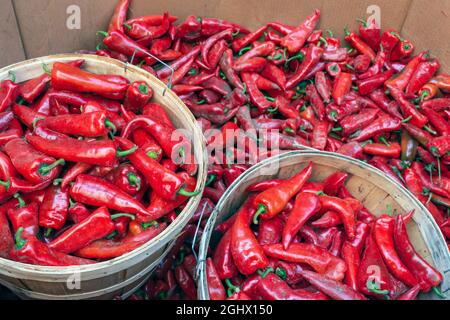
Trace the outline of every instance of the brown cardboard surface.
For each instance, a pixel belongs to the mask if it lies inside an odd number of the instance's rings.
[[[0,65],[6,65],[21,61],[25,58],[23,50],[21,38],[16,19],[13,6],[11,0],[2,0],[0,3],[0,47],[1,45],[0,54]]]
[[[342,35],[346,25],[353,29],[357,27],[356,17],[366,18],[372,14],[368,10],[372,5],[379,11],[382,27],[403,29],[405,37],[412,39],[418,48],[428,48],[441,59],[447,71],[450,65],[450,45],[448,32],[449,28],[450,0],[304,0],[150,0],[133,0],[129,16],[160,14],[167,10],[181,20],[191,14],[228,19],[254,29],[267,22],[274,20],[295,25],[300,22],[316,8],[322,10],[321,27],[333,30],[337,34]],[[26,55],[29,58],[56,53],[71,52],[81,49],[93,49],[98,41],[95,32],[105,28],[118,0],[2,0],[13,1],[21,33]],[[66,9],[73,4],[80,8],[81,28],[73,30],[67,28],[66,23],[68,16]],[[18,54],[1,51],[0,65],[6,65]],[[2,28],[6,20],[0,20]]]
[[[401,31],[403,36],[411,40],[416,46],[416,50],[430,50],[431,55],[439,58],[441,62],[441,70],[450,73],[450,1],[446,0],[413,0],[404,25]]]

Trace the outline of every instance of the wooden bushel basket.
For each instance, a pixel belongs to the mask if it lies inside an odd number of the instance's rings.
[[[237,211],[248,196],[247,187],[254,183],[277,177],[282,178],[288,178],[301,171],[311,160],[314,165],[311,181],[321,181],[331,174],[337,171],[343,171],[349,174],[346,186],[353,196],[362,202],[364,206],[377,216],[386,213],[387,205],[391,205],[394,214],[405,214],[414,209],[415,213],[411,222],[407,225],[409,235],[417,251],[443,274],[444,280],[441,286],[442,291],[450,300],[450,254],[443,236],[431,215],[428,211],[409,191],[379,170],[361,161],[341,155],[326,152],[314,151],[294,151],[267,159],[254,166],[238,178],[223,195],[205,228],[200,245],[198,273],[198,297],[202,300],[209,300],[208,287],[206,279],[206,257],[209,245],[214,249],[222,235],[213,231],[216,226],[231,216]],[[420,299],[440,299],[429,293],[420,295]]]
[[[190,219],[197,208],[202,197],[202,193],[191,198],[177,220],[153,240],[126,255],[101,263],[77,267],[47,267],[24,264],[0,258],[0,283],[6,286],[21,298],[34,299],[111,299],[117,296],[127,297],[147,280],[153,270],[165,256],[173,243]],[[184,129],[191,134],[191,138],[194,148],[194,154],[199,168],[197,177],[198,181],[196,190],[204,190],[207,172],[207,161],[205,139],[193,116],[180,99],[171,91],[166,88],[165,84],[145,71],[132,65],[127,65],[114,59],[90,55],[66,54],[39,58],[26,61],[4,68],[0,70],[0,79],[6,79],[10,70],[16,74],[17,82],[23,82],[42,74],[42,63],[48,64],[50,68],[54,62],[65,62],[83,58],[85,62],[83,69],[93,73],[119,75],[128,78],[131,82],[139,80],[144,81],[153,89],[154,93],[152,101],[161,104],[165,109],[176,127]]]

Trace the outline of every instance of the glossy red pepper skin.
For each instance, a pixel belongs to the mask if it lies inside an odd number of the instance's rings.
[[[166,169],[157,162],[150,158],[141,150],[138,150],[127,157],[132,163],[145,177],[148,183],[152,186],[152,190],[162,197],[167,200],[173,200],[176,198],[178,191],[184,186],[184,181],[172,171]],[[128,140],[117,138],[120,147],[127,151],[135,145]]]
[[[68,214],[68,219],[72,221],[76,224],[77,224],[85,220],[85,219],[91,215],[91,211],[88,210],[83,204],[79,203],[75,203],[73,206],[69,207]]]
[[[295,53],[299,51],[303,46],[306,41],[313,31],[318,23],[320,16],[320,12],[317,8],[314,13],[308,17],[296,28],[285,36],[281,41],[281,46],[285,47],[291,53]]]
[[[326,195],[333,196],[337,196],[339,191],[344,185],[348,177],[348,173],[340,171],[337,171],[331,175],[326,178],[322,183],[324,187],[323,191]]]
[[[381,216],[376,221],[374,225],[374,237],[382,255],[387,267],[393,275],[404,283],[411,287],[415,286],[418,283],[414,276],[403,263],[396,250],[394,242],[394,218],[387,216]]]
[[[130,234],[123,238],[117,241],[115,240],[98,240],[93,242],[87,246],[77,251],[75,255],[86,258],[97,259],[111,259],[125,254],[134,250],[148,242],[157,236],[167,227],[167,223],[159,223],[158,225],[150,227],[141,233],[136,235]]]
[[[138,171],[135,167],[130,164],[125,163],[120,166],[107,175],[106,179],[114,184],[124,191],[133,196],[135,196],[141,191],[147,187],[146,181],[142,175]]]
[[[224,300],[226,299],[226,295],[225,290],[216,270],[213,260],[210,258],[208,259],[207,260],[206,269],[209,295],[211,300]]]
[[[116,229],[107,208],[101,207],[90,215],[89,217],[78,224],[76,224],[53,240],[48,244],[49,248],[66,254],[74,252],[86,246],[92,242],[110,234]]]
[[[133,214],[146,215],[148,213],[141,203],[136,200],[116,186],[100,178],[82,174],[77,177],[74,184],[70,188],[69,192],[72,199],[78,202],[89,205],[100,207],[106,207],[112,210]]]
[[[320,202],[319,197],[313,194],[309,193],[299,193],[295,201],[294,207],[289,215],[285,225],[283,229],[282,238],[282,243],[285,250],[287,250],[293,239],[298,232],[309,219],[320,210]]]
[[[189,197],[179,195],[173,200],[167,200],[159,196],[155,193],[152,193],[150,197],[150,204],[147,208],[147,214],[140,214],[138,218],[144,222],[152,221],[160,218],[182,205],[189,200]],[[179,178],[185,180],[185,190],[189,192],[194,192],[196,188],[197,184],[197,180],[195,178],[184,172],[181,172],[177,174]]]
[[[363,129],[360,132],[358,136],[352,139],[352,141],[356,141],[360,142],[365,141],[371,138],[376,135],[381,134],[395,130],[399,130],[402,124],[399,119],[395,119],[387,115],[383,115]]]
[[[263,247],[265,254],[269,257],[285,261],[306,264],[313,268],[317,272],[337,281],[343,280],[346,269],[346,266],[343,260],[332,255],[325,249],[324,249],[312,244],[300,243],[292,243],[288,249],[289,250],[284,250],[282,244],[267,245]]]
[[[39,225],[46,228],[58,230],[62,228],[66,222],[68,216],[69,200],[69,196],[67,191],[63,191],[60,186],[52,186],[47,189],[42,203],[39,209]]]
[[[365,144],[363,147],[364,152],[371,155],[378,156],[393,158],[398,158],[400,157],[401,149],[400,145],[397,143],[390,143],[389,147],[384,144],[378,143],[372,143],[368,144]]]
[[[411,288],[406,292],[397,298],[397,300],[416,300],[416,298],[420,292],[420,285],[417,285]]]
[[[257,195],[254,201],[254,208],[259,208],[259,206],[263,206],[265,210],[261,216],[264,219],[271,219],[282,211],[285,207],[288,201],[300,191],[303,186],[312,174],[312,162],[306,168],[296,175],[289,179],[284,181],[279,185],[275,187],[268,189]]]
[[[152,97],[153,93],[152,89],[145,82],[141,81],[138,81],[131,83],[127,90],[125,97],[124,104],[125,109],[130,111],[137,112],[141,111],[143,107],[147,104]]]
[[[390,80],[386,81],[385,86],[390,89],[395,88],[401,91],[404,91],[412,77],[419,64],[425,61],[427,53],[422,51],[420,54],[411,59],[402,71],[402,72],[398,74],[393,76]]]
[[[77,115],[74,114],[51,117],[48,117],[40,123],[50,129],[64,134],[81,136],[88,137],[98,137],[107,135],[108,129],[105,124],[107,117],[106,112],[93,112]]]
[[[234,40],[232,44],[232,48],[234,52],[237,52],[248,45],[249,44],[255,41],[261,37],[267,29],[269,27],[265,26],[264,26],[252,33],[249,33],[240,38]]]
[[[36,236],[39,231],[38,218],[38,206],[35,202],[25,206],[7,210],[7,215],[15,233],[22,227],[23,228],[22,237],[26,238],[29,236]]]
[[[213,259],[217,272],[219,276],[222,280],[232,278],[238,274],[237,268],[233,260],[231,250],[231,230],[227,230],[229,231],[225,232],[214,252]]]
[[[22,84],[21,85],[19,91],[20,89],[20,95],[26,102],[30,103],[30,104],[34,102],[34,100],[44,92],[46,88],[48,83],[50,82],[51,78],[47,73],[45,73],[40,76],[32,79]]]
[[[0,112],[2,112],[9,108],[15,101],[19,95],[19,85],[10,80],[6,80],[1,82],[0,87]]]
[[[95,165],[101,165],[106,166],[114,164],[116,160],[116,155],[117,151],[114,142],[110,140],[81,140],[75,139],[63,134],[61,134],[43,127],[39,127],[32,135],[27,136],[27,141],[37,150],[41,152],[67,161],[78,162],[82,162]]]
[[[344,225],[345,230],[348,238],[351,240],[355,237],[356,219],[355,212],[346,200],[340,198],[324,196],[319,197],[322,206],[322,210],[331,210],[337,212],[340,216]]]
[[[310,271],[304,270],[300,273],[309,283],[328,296],[334,299],[339,300],[368,300],[362,294],[343,284],[319,274]]]
[[[425,84],[429,82],[440,67],[440,63],[437,59],[433,59],[419,64],[416,69],[412,75],[410,80],[406,88],[405,92],[407,96],[412,96],[418,92]]]
[[[430,265],[416,252],[409,239],[405,224],[401,216],[397,216],[394,225],[394,241],[399,257],[409,270],[413,273],[420,285],[422,290],[427,292],[433,287],[438,286],[443,280],[442,275]]]
[[[57,62],[53,65],[51,85],[55,90],[66,90],[83,93],[94,93],[109,99],[120,100],[124,98],[128,85],[128,80],[125,78],[119,78],[120,81],[112,78],[107,75],[96,75],[81,70],[81,69]]]
[[[320,121],[324,119],[325,113],[325,107],[321,97],[320,97],[315,85],[311,84],[306,87],[306,94],[314,110],[317,117]]]
[[[410,123],[419,127],[422,128],[428,121],[427,117],[417,110],[413,104],[405,97],[404,93],[399,90],[395,88],[391,88],[391,94],[398,103],[400,107],[405,118],[411,117]]]
[[[58,166],[49,170],[43,168],[53,164],[57,161],[55,159],[38,151],[25,141],[23,139],[17,138],[7,143],[4,148],[5,151],[10,158],[13,165],[20,174],[29,181],[35,183],[39,183],[45,181],[51,181],[60,173],[60,167]]]
[[[256,73],[247,73],[245,72],[241,74],[242,81],[246,84],[248,93],[250,97],[251,102],[261,111],[264,111],[271,107],[272,103],[268,101],[264,95],[258,88],[256,83],[257,79],[258,78]]]
[[[108,29],[108,32],[113,32],[111,31],[118,30],[123,31],[123,25],[125,22],[128,9],[130,4],[130,0],[120,0],[116,7],[113,15],[110,21]]]
[[[258,234],[257,238],[260,245],[276,244],[280,242],[283,230],[283,225],[284,225],[283,221],[280,217],[276,217],[269,220],[262,220],[258,230]]]
[[[324,51],[323,48],[316,46],[312,45],[307,48],[305,57],[298,69],[298,71],[287,81],[286,85],[286,89],[291,89],[302,80],[306,79],[309,73],[318,63]]]
[[[14,246],[14,242],[12,233],[10,229],[8,220],[6,214],[7,209],[5,207],[9,204],[3,204],[1,209],[0,212],[0,257],[3,258],[8,259],[11,250]],[[11,207],[15,207],[15,202]]]
[[[334,84],[332,92],[332,96],[335,102],[339,105],[341,105],[344,101],[345,96],[349,93],[351,88],[352,82],[352,77],[350,73],[341,72],[336,78]]]
[[[61,189],[66,190],[70,183],[79,175],[87,172],[93,168],[93,166],[85,163],[80,162],[75,164],[65,173],[65,174],[61,183]]]
[[[265,268],[268,264],[268,260],[257,240],[250,227],[251,216],[254,211],[252,208],[252,198],[251,196],[239,211],[238,211],[236,219],[231,229],[231,241],[230,248],[233,260],[237,268],[242,274],[247,275],[253,274],[256,270]]]
[[[371,282],[375,284],[379,290],[386,290],[391,294],[393,288],[391,278],[374,238],[372,232],[367,238],[365,247],[358,273],[358,286],[360,291],[366,295],[370,295],[379,298],[380,295],[369,290],[368,283]],[[377,268],[377,272],[374,274],[374,268]]]
[[[11,250],[10,256],[12,260],[29,264],[45,266],[75,266],[91,264],[95,263],[95,261],[89,260],[67,255],[51,249],[45,244],[37,239],[36,237],[28,237],[23,247]]]
[[[256,288],[257,293],[265,300],[328,300],[327,296],[320,292],[311,292],[307,290],[303,289],[291,289],[287,283],[280,279],[276,274],[270,273],[266,277],[261,279],[257,285]]]
[[[430,140],[428,141],[427,146],[427,147],[430,151],[430,152],[436,156],[441,156],[441,157],[447,154],[450,150],[450,137],[448,136],[440,136],[438,137],[434,137]]]
[[[365,43],[366,43],[375,51],[379,50],[381,41],[381,30],[377,23],[375,19],[371,19],[370,21],[360,21],[361,23],[359,30],[360,37],[362,38]]]

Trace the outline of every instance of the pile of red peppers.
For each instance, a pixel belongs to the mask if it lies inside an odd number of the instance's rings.
[[[316,10],[296,27],[273,21],[253,31],[232,22],[214,18],[191,16],[176,24],[177,18],[167,13],[126,19],[130,0],[120,0],[104,39],[95,53],[135,64],[166,82],[181,98],[196,117],[208,141],[209,161],[208,180],[203,199],[196,216],[203,218],[202,227],[226,188],[254,163],[286,150],[295,150],[307,147],[341,154],[356,158],[376,167],[407,188],[428,208],[450,244],[450,222],[448,215],[450,204],[450,136],[450,76],[439,72],[439,61],[427,52],[414,53],[414,45],[393,29],[382,31],[375,21],[360,20],[360,29],[355,32],[345,31],[345,42],[333,35],[333,31],[317,29],[321,11]],[[178,299],[195,298],[194,251],[198,245],[191,234],[185,242],[175,248],[144,289],[137,292],[131,299]],[[318,286],[323,282],[294,267],[290,269],[293,275]],[[287,286],[270,274],[267,281],[280,286]],[[341,233],[345,244],[359,231],[349,228],[350,239]],[[345,255],[352,255],[353,247],[348,244],[342,247]],[[335,223],[342,221],[336,214],[325,215]],[[212,283],[222,286],[214,275],[209,275]],[[271,228],[279,227],[281,222],[275,219]],[[243,143],[228,142],[238,136]],[[257,145],[262,143],[266,148],[262,151]],[[314,231],[309,228],[296,234]],[[271,180],[266,187],[277,185]],[[317,233],[311,233],[311,237],[318,237]],[[228,259],[224,256],[215,259]]]
[[[197,194],[197,165],[191,163],[192,151],[190,140],[179,133],[173,138],[176,129],[162,106],[152,102],[153,90],[147,83],[139,81],[131,83],[122,76],[89,73],[82,69],[84,60],[65,63],[55,62],[51,69],[45,64],[42,75],[17,85],[13,78],[2,82],[0,118],[2,129],[0,147],[0,257],[24,263],[45,266],[73,266],[91,264],[122,256],[155,238],[176,218],[189,198]],[[179,159],[177,163],[173,161],[174,155]]]
[[[376,218],[359,200],[354,198],[345,186],[348,174],[344,172],[335,172],[321,182],[308,182],[314,170],[311,162],[300,172],[286,180],[276,179],[258,182],[248,187],[249,196],[239,210],[227,220],[218,225],[215,229],[223,235],[207,265],[207,275],[210,298],[214,300],[364,300],[369,299],[414,300],[420,292],[433,290],[442,297],[438,287],[444,277],[423,259],[415,250],[410,241],[405,227],[414,212],[395,216],[388,207],[386,213]]]

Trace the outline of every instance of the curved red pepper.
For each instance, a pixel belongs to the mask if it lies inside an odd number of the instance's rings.
[[[209,295],[211,300],[225,300],[226,296],[225,290],[216,270],[215,266],[211,258],[208,258],[206,264],[206,271]]]
[[[67,191],[63,191],[60,186],[50,186],[46,191],[44,198],[39,210],[39,225],[46,228],[58,230],[62,228],[66,222],[68,216],[69,200],[69,196]]]
[[[130,0],[120,0],[116,7],[113,15],[110,21],[108,29],[108,32],[113,32],[111,31],[118,30],[123,31],[123,25],[126,19],[126,17],[130,2]]]
[[[290,53],[294,53],[299,51],[303,46],[305,42],[311,34],[315,28],[318,23],[320,16],[320,10],[316,9],[313,14],[308,17],[297,27],[292,31],[285,36],[281,41],[281,46],[285,47]]]

